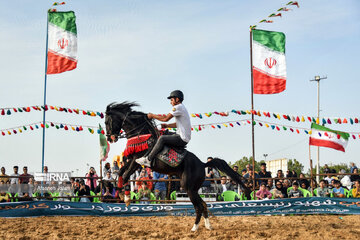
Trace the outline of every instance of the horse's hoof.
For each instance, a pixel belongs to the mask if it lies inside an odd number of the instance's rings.
[[[196,232],[198,230],[199,226],[199,224],[194,224],[193,228],[191,230],[192,232]]]
[[[125,195],[125,197],[124,201],[127,207],[130,205],[131,201],[130,197],[127,195]]]
[[[213,230],[212,229],[210,222],[208,218],[205,218],[205,228],[209,230]]]

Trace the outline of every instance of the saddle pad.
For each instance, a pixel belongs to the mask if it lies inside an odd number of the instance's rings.
[[[187,152],[187,150],[183,149],[179,150],[167,147],[166,145],[163,149],[156,157],[161,161],[172,167],[176,167],[180,165],[184,158]]]

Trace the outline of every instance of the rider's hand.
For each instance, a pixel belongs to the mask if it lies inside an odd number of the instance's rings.
[[[163,123],[162,125],[161,123],[161,128],[168,128],[168,124]]]
[[[153,114],[152,113],[148,113],[147,115],[148,119],[153,119]]]

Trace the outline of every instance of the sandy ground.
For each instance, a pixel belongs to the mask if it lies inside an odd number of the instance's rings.
[[[360,216],[342,216],[332,215],[328,216],[312,215],[305,216],[268,216],[246,217],[211,217],[210,220],[213,227],[213,231],[205,230],[203,219],[197,233],[191,233],[190,230],[195,219],[191,217],[47,217],[25,218],[16,218],[10,219],[0,218],[0,239],[116,239],[207,239],[298,239],[357,239],[360,235]]]

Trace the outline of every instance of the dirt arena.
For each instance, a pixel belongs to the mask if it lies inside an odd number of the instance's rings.
[[[206,230],[202,219],[199,231],[191,234],[190,230],[193,224],[194,218],[190,217],[48,217],[0,219],[0,239],[19,239],[23,240],[28,239],[200,239],[204,240],[217,239],[312,239],[354,239],[360,235],[360,216],[340,216],[334,215],[329,216],[309,215],[305,216],[268,216],[246,217],[210,217],[213,228],[213,231]]]

